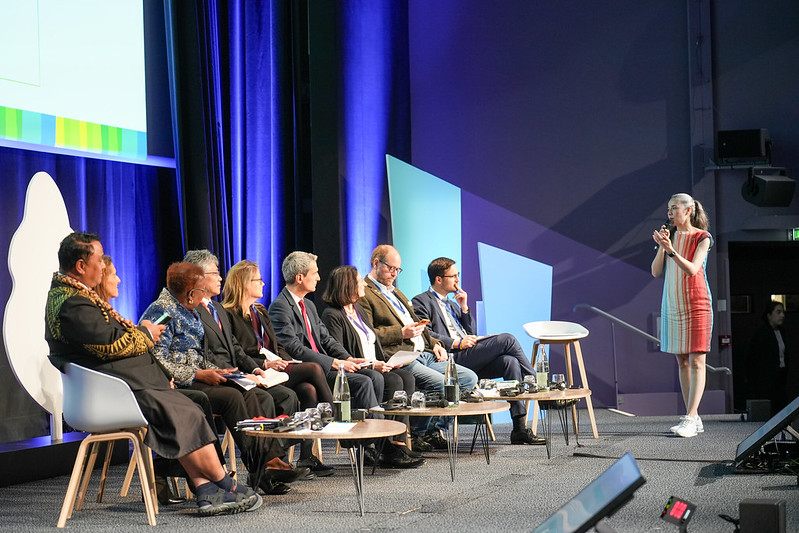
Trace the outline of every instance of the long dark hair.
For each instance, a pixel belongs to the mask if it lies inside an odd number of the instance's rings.
[[[323,295],[323,300],[333,306],[340,308],[354,303],[358,298],[358,272],[356,268],[348,265],[336,267],[330,274],[326,289]]]

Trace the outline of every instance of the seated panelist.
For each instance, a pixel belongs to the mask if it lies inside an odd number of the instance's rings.
[[[260,387],[255,387],[245,391],[231,383],[225,376],[237,368],[221,368],[210,361],[204,348],[204,327],[196,309],[206,291],[200,286],[205,278],[202,268],[192,263],[182,262],[171,265],[167,271],[167,286],[142,315],[142,322],[157,319],[165,314],[171,317],[154,348],[153,353],[173,377],[176,386],[198,390],[206,394],[211,402],[213,412],[220,415],[240,450],[243,464],[247,468],[252,485],[257,486],[267,494],[284,494],[291,489],[284,485],[308,474],[308,469],[294,469],[281,458],[286,455],[276,440],[251,437],[234,429],[239,421],[258,416],[275,417],[274,401],[267,391]]]
[[[479,378],[497,378],[522,381],[524,376],[535,374],[533,367],[516,338],[508,332],[480,338],[475,335],[475,324],[469,308],[467,293],[461,288],[458,270],[454,260],[440,256],[428,265],[428,275],[431,285],[429,290],[413,298],[414,310],[419,317],[429,320],[428,327],[432,336],[442,342],[457,363],[474,371]],[[545,439],[536,437],[525,425],[527,412],[523,401],[510,401],[513,426],[510,438],[512,444],[546,444]],[[454,294],[454,300],[448,298],[448,294]]]
[[[289,254],[282,263],[282,272],[286,286],[270,305],[267,311],[275,328],[278,339],[289,355],[298,360],[318,363],[325,371],[328,384],[332,390],[339,368],[343,368],[347,375],[352,397],[352,408],[369,409],[379,406],[379,398],[383,397],[384,381],[382,373],[366,368],[358,368],[365,359],[353,357],[329,332],[321,320],[313,302],[305,297],[315,291],[320,278],[315,255],[306,252],[296,251]]]
[[[223,290],[224,298],[222,306],[228,316],[232,331],[242,350],[265,369],[271,369],[287,373],[289,379],[284,384],[296,393],[302,409],[315,408],[319,402],[332,403],[332,394],[321,366],[314,362],[295,362],[278,340],[266,308],[256,301],[262,298],[264,285],[258,265],[252,261],[242,260],[231,267],[226,277]],[[327,476],[333,474],[333,469],[319,461],[312,453],[313,441],[306,439],[301,441],[301,450],[298,465],[310,468],[317,476]]]
[[[169,379],[150,352],[165,328],[146,319],[138,327],[120,315],[93,290],[99,283],[104,272],[103,249],[98,236],[90,233],[74,232],[63,239],[58,250],[59,271],[54,274],[46,305],[46,340],[49,344],[51,362],[62,371],[67,363],[73,363],[120,378],[129,385],[149,425],[143,442],[159,456],[180,461],[196,489],[199,515],[229,514],[259,508],[262,498],[244,484],[237,484],[225,471],[212,444],[217,438],[194,403],[171,388]]]
[[[105,267],[100,283],[95,288],[95,292],[105,302],[110,303],[110,299],[119,296],[119,286],[121,280],[111,257],[103,254],[103,260]],[[161,471],[171,471],[171,460],[156,458],[155,468],[156,472],[156,487],[158,494],[159,503],[166,504],[183,502],[182,498],[174,497],[165,479],[168,475],[159,475]],[[186,396],[196,404],[204,414],[211,430],[216,431],[210,400],[203,392],[190,389],[177,389],[172,382],[173,389]],[[213,443],[221,463],[225,463],[224,454],[218,439]]]
[[[362,359],[376,371],[381,372],[384,378],[385,386],[383,401],[393,399],[395,391],[404,390],[409,400],[415,389],[415,380],[412,374],[405,369],[389,365],[370,323],[365,319],[354,303],[364,295],[365,282],[353,266],[339,266],[332,271],[323,298],[330,305],[323,311],[322,320],[333,337],[337,339],[348,352],[358,359]],[[421,465],[424,461],[419,453],[411,451],[401,442],[396,440],[387,442],[378,461],[381,465],[398,468],[412,468]]]
[[[390,356],[401,350],[419,352],[417,359],[405,368],[413,374],[418,388],[424,391],[444,392],[444,376],[447,363],[447,351],[440,341],[432,337],[415,312],[409,300],[394,284],[402,270],[400,253],[391,245],[379,245],[373,250],[371,258],[371,270],[366,280],[365,294],[358,302],[359,308],[372,325],[384,351]],[[412,429],[415,433],[414,448],[421,451],[431,448],[446,449],[447,444],[440,431],[446,428],[449,421],[440,416],[433,427],[421,427],[421,420],[413,420]],[[458,364],[457,370],[460,390],[472,390],[477,384],[477,375],[471,370]]]

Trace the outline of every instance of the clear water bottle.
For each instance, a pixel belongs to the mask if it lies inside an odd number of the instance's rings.
[[[445,398],[450,405],[458,405],[460,395],[457,369],[451,352],[448,357],[448,360],[445,372],[444,386],[445,390]]]
[[[348,382],[343,366],[341,363],[335,380],[333,392],[333,417],[336,422],[351,422],[351,401],[350,390]]]
[[[548,355],[543,344],[539,346],[539,354],[536,365],[536,382],[539,391],[544,390],[549,390],[549,366]]]

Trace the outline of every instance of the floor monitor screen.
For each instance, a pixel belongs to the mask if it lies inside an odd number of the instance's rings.
[[[745,459],[760,449],[760,447],[799,416],[799,397],[797,397],[765,423],[761,427],[738,444],[735,461],[737,463]]]
[[[567,503],[535,529],[533,533],[579,533],[586,532],[600,520],[610,515],[627,503],[637,489],[645,483],[644,479],[633,456],[628,452],[614,463]]]

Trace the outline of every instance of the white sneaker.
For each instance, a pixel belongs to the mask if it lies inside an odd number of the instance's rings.
[[[691,417],[687,417],[683,424],[679,427],[675,433],[678,437],[688,438],[696,436],[698,433],[697,428],[697,424],[695,419]]]
[[[699,415],[697,415],[695,421],[696,423],[697,433],[702,433],[704,432],[703,423]]]
[[[688,419],[688,415],[684,415],[680,417],[680,421],[679,423],[675,425],[670,427],[670,431],[675,434],[676,434],[679,429],[684,425],[686,420]]]

